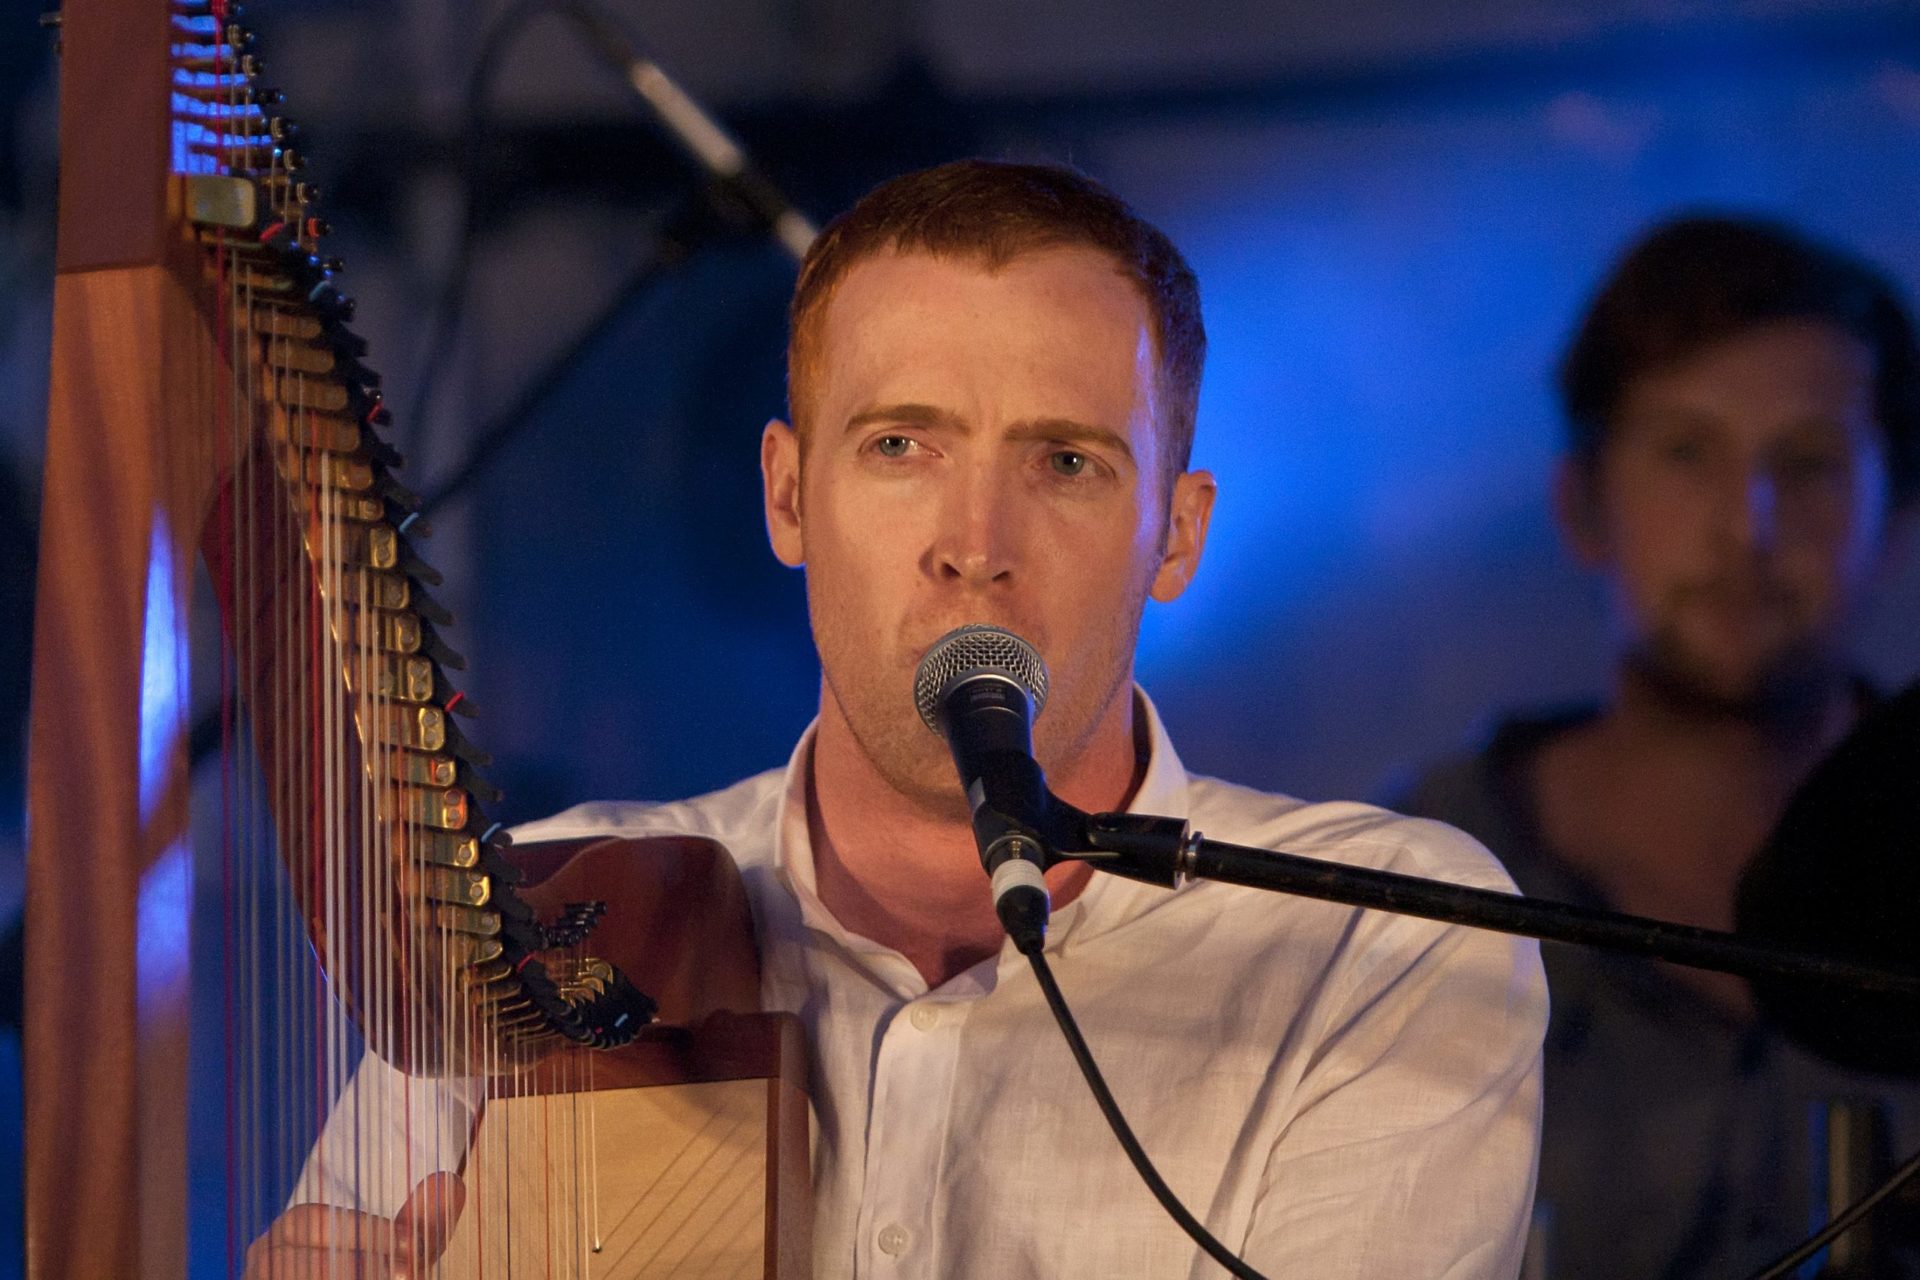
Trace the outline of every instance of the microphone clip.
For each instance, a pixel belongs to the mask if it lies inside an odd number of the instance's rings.
[[[979,760],[980,770],[967,789],[972,827],[982,864],[990,878],[996,913],[1020,952],[1029,955],[1041,950],[1052,903],[1044,874],[1060,858],[1046,828],[1062,825],[1053,819],[1054,802],[1034,760],[1021,752],[993,752]],[[1038,824],[1015,815],[1033,815]]]

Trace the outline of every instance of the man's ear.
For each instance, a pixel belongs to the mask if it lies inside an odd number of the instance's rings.
[[[805,561],[800,508],[800,441],[794,428],[779,419],[768,421],[763,432],[761,454],[764,512],[772,549],[777,558],[788,567],[801,567]]]
[[[1164,553],[1150,588],[1151,598],[1161,602],[1171,602],[1182,594],[1197,570],[1204,546],[1217,488],[1214,478],[1208,471],[1191,471],[1177,477],[1168,506],[1168,526]]]
[[[1552,504],[1555,523],[1568,550],[1577,562],[1589,570],[1605,565],[1609,554],[1605,519],[1601,510],[1598,460],[1581,460],[1567,454],[1558,460],[1553,478]]]

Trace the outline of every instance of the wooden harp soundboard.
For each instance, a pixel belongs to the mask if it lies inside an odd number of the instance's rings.
[[[489,1161],[487,1177],[515,1180],[490,1196],[526,1216],[513,1223],[462,1218],[443,1262],[451,1276],[474,1274],[478,1256],[512,1256],[516,1274],[537,1274],[557,1256],[576,1257],[592,1241],[579,1273],[607,1280],[665,1280],[670,1277],[802,1280],[811,1275],[811,1205],[806,1050],[800,1022],[792,1014],[747,1012],[759,1008],[759,966],[744,888],[730,855],[708,839],[666,837],[637,840],[610,837],[516,846],[515,859],[529,875],[521,895],[540,910],[591,897],[619,904],[621,937],[596,942],[599,950],[660,1002],[659,1024],[629,1046],[592,1055],[591,1094],[581,1094],[579,1064],[550,1059],[514,1097],[491,1100],[479,1123],[532,1152],[542,1133],[567,1132],[563,1159],[593,1162],[599,1204],[554,1206],[546,1193],[548,1160]]]

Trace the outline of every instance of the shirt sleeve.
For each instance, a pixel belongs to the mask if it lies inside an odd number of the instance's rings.
[[[441,1080],[407,1076],[370,1051],[364,1054],[330,1111],[317,1140],[309,1152],[288,1203],[320,1203],[393,1217],[417,1183],[433,1172],[462,1170],[471,1134],[477,1091],[475,1082],[458,1079]]]
[[[1299,1089],[1297,1109],[1271,1151],[1243,1250],[1246,1261],[1270,1276],[1312,1275],[1323,1280],[1509,1280],[1519,1271],[1530,1217],[1538,1147],[1542,1043],[1548,999],[1535,941],[1404,917],[1364,913],[1355,932],[1356,951],[1346,997],[1333,1003]]]

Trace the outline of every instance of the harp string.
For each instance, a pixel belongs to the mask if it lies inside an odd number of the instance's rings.
[[[240,1189],[238,1210],[229,1209],[232,1252],[242,1259],[247,1232],[260,1210],[259,1112],[262,1100],[257,1047],[261,1022],[257,908],[253,811],[257,799],[231,742],[222,769],[238,799],[223,821],[224,875],[235,894],[227,910],[237,937],[225,953],[233,972],[230,982],[242,1020],[227,1029],[227,1072],[240,1114],[230,1122],[229,1149],[239,1151],[238,1167],[229,1171],[229,1187]],[[254,616],[252,498],[247,451],[257,429],[251,331],[254,323],[251,278],[243,275],[237,246],[230,246],[221,256],[222,335],[230,388],[223,414],[230,455],[230,475],[236,487],[227,504],[232,526],[227,536],[228,589],[237,605],[230,646],[235,656],[227,665],[234,683],[252,655],[253,629],[242,622]],[[236,88],[229,87],[215,119],[224,136],[243,110]],[[235,68],[217,52],[214,74],[228,77]],[[216,2],[213,12],[217,24],[225,22],[225,4]],[[235,693],[223,689],[223,701],[237,704]],[[241,736],[236,712],[231,737]],[[225,160],[230,168],[236,158],[229,153]]]
[[[235,690],[241,638],[237,627],[231,643],[220,648],[221,759],[222,1022],[221,1068],[227,1085],[224,1114],[226,1186],[245,1188],[252,1164],[248,1141],[254,1127],[239,1124],[252,1102],[251,1083],[238,1056],[237,1034],[252,1000],[247,948],[250,937],[243,911],[251,887],[242,881],[243,830],[234,819],[246,802],[244,783],[237,768],[239,731]],[[242,430],[238,417],[242,394],[241,367],[234,348],[243,325],[236,306],[237,271],[233,249],[217,254],[215,338],[224,355],[224,396],[217,387],[213,398],[216,442],[224,448],[229,474],[237,476]],[[243,614],[246,605],[239,593],[245,570],[236,564],[242,548],[239,503],[231,502],[217,516],[226,520],[228,589]],[[241,1236],[254,1211],[251,1196],[237,1202],[230,1194],[225,1219],[227,1268],[235,1271],[242,1255]]]
[[[445,720],[457,699],[414,687],[415,666],[440,679],[440,664],[412,658],[403,623],[414,616],[385,593],[409,581],[404,566],[384,578],[374,533],[395,538],[356,468],[360,454],[334,441],[377,425],[343,420],[337,389],[313,366],[328,337],[315,311],[290,293],[251,230],[215,232],[211,264],[215,338],[227,368],[208,374],[207,398],[226,479],[216,529],[229,623],[221,674],[220,988],[227,1200],[224,1243],[230,1269],[238,1271],[250,1242],[278,1212],[309,1143],[369,1050],[438,1077],[469,1076],[468,1086],[410,1080],[396,1098],[373,1089],[352,1112],[352,1134],[322,1157],[345,1167],[321,1171],[392,1205],[435,1169],[462,1169],[479,1242],[478,1276],[507,1275],[519,1251],[544,1254],[549,1274],[590,1276],[602,1246],[593,1054],[556,1033],[565,1015],[534,1007],[516,981],[490,981],[475,958],[474,916],[486,903],[462,899],[461,884],[484,876],[440,852],[476,838],[482,824],[435,810],[466,784],[453,756],[415,737],[425,719]],[[196,49],[212,48],[211,82],[189,106],[213,140],[198,143],[221,172],[246,176],[264,204],[260,224],[287,228],[308,255],[320,248],[305,196],[250,82],[251,70],[226,43],[226,0],[173,0],[176,27]],[[546,1210],[539,1245],[516,1239],[511,1160],[536,1148],[552,1175],[535,1189]],[[545,935],[535,955],[568,1003],[585,999],[583,947]],[[550,1052],[545,1074],[566,1096],[533,1088],[528,1069],[538,1049]],[[490,1100],[511,1103],[512,1122],[472,1128]],[[415,1216],[411,1252],[422,1252],[425,1214]]]

